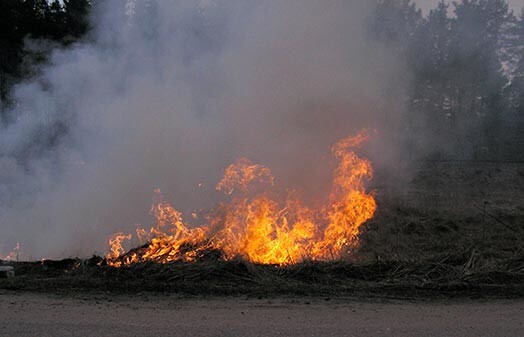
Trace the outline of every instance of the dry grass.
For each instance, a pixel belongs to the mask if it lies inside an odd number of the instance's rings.
[[[132,292],[149,291],[172,292],[193,295],[230,295],[273,296],[286,295],[411,297],[416,296],[502,296],[507,297],[524,296],[524,199],[521,192],[524,187],[524,168],[514,167],[503,169],[490,167],[483,170],[468,168],[465,172],[454,168],[450,171],[440,169],[418,177],[409,185],[413,190],[377,189],[389,192],[378,194],[379,212],[362,230],[359,249],[346,261],[317,262],[307,261],[291,266],[256,265],[243,260],[222,261],[218,252],[205,253],[197,263],[174,262],[167,264],[142,263],[122,268],[116,268],[100,265],[101,259],[52,261],[14,264],[17,277],[13,279],[0,279],[0,289],[10,289],[40,291],[105,291]]]
[[[167,264],[143,263],[120,268],[97,265],[98,259],[53,261],[45,263],[14,263],[18,277],[11,279],[0,280],[0,288],[37,291],[99,291],[126,292],[154,291],[180,293],[190,295],[237,295],[242,294],[254,296],[300,295],[319,296],[344,296],[348,295],[408,297],[419,296],[427,297],[442,296],[507,296],[512,297],[524,295],[524,257],[520,255],[503,258],[487,258],[475,248],[463,251],[447,252],[429,259],[359,261],[306,262],[289,266],[256,265],[240,259],[229,261],[217,259],[206,259],[193,263],[174,262]]]

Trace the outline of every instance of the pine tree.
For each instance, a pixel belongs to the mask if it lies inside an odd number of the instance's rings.
[[[459,3],[453,2],[455,16],[452,27],[452,38],[450,52],[450,60],[451,72],[450,87],[453,91],[451,112],[456,121],[455,127],[459,128],[463,138],[461,143],[466,145],[465,150],[468,155],[472,150],[474,156],[484,156],[493,154],[497,136],[497,132],[500,128],[500,112],[503,107],[502,100],[502,92],[507,80],[504,75],[499,54],[501,47],[501,33],[505,23],[509,21],[511,17],[506,0],[464,0]]]
[[[506,120],[508,121],[507,129],[512,131],[510,134],[510,140],[516,151],[523,155],[521,150],[524,146],[524,139],[522,135],[524,134],[524,7],[519,17],[516,21],[512,31],[512,35],[511,44],[507,47],[511,52],[512,58],[511,81],[505,91],[505,99],[507,106]]]

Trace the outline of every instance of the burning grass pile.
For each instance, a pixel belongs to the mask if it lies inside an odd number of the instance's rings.
[[[149,228],[137,228],[134,234],[121,232],[115,233],[109,240],[110,251],[106,257],[109,265],[117,267],[150,261],[160,263],[167,263],[176,261],[193,262],[210,253],[214,255],[217,251],[226,261],[240,256],[256,264],[295,264],[305,260],[322,261],[345,258],[358,243],[359,228],[374,215],[377,207],[374,194],[366,189],[366,185],[373,176],[372,164],[366,159],[359,157],[355,151],[370,137],[365,129],[357,134],[349,136],[334,144],[331,150],[338,164],[334,168],[330,193],[322,199],[322,206],[308,207],[302,202],[295,191],[288,189],[285,195],[275,195],[271,192],[275,178],[268,167],[254,163],[243,157],[226,168],[223,177],[216,186],[216,190],[223,192],[228,196],[228,200],[218,204],[213,210],[193,212],[191,218],[204,220],[204,224],[196,227],[190,224],[185,216],[162,197],[160,190],[156,190],[156,197],[151,210],[156,222]],[[129,244],[145,241],[149,242],[139,249],[127,253],[124,243]]]
[[[376,195],[379,206],[373,218],[361,224],[351,254],[323,260],[306,258],[288,263],[259,263],[243,250],[235,257],[220,249],[221,245],[206,244],[207,235],[196,237],[205,241],[187,240],[185,236],[172,236],[181,239],[182,244],[174,246],[178,255],[173,255],[173,249],[155,249],[154,259],[142,258],[151,251],[151,242],[127,251],[116,250],[116,255],[86,259],[45,260],[37,262],[3,262],[14,267],[16,277],[0,279],[0,289],[58,292],[110,291],[136,294],[143,291],[172,293],[188,295],[307,296],[420,297],[474,296],[524,297],[524,207],[520,198],[509,189],[503,202],[481,203],[479,198],[468,200],[468,204],[453,203],[460,206],[460,211],[447,207],[424,207],[406,197],[400,201],[389,198],[384,193]],[[487,200],[502,200],[497,196],[490,199],[482,193],[473,191]],[[433,189],[420,185],[422,191]],[[174,259],[174,257],[190,257],[190,259]],[[470,207],[470,203],[483,207]],[[165,247],[157,244],[154,248]]]
[[[348,296],[409,298],[416,297],[469,296],[524,297],[524,232],[516,232],[481,215],[460,217],[395,206],[388,207],[384,204],[373,220],[366,223],[359,236],[360,245],[349,258],[326,261],[305,261],[285,265],[255,263],[241,258],[225,259],[223,253],[216,249],[201,249],[193,261],[172,261],[164,263],[144,261],[116,267],[109,265],[106,258],[47,260],[36,262],[9,262],[15,269],[16,278],[0,279],[0,289],[6,289],[51,292],[109,291],[135,294],[142,291],[173,293],[187,295],[308,296]],[[516,229],[524,220],[521,216],[497,214],[498,218]],[[147,244],[124,253],[120,258],[125,259],[130,254],[138,254],[149,246]]]

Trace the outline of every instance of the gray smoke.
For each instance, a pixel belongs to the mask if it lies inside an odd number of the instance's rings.
[[[441,0],[413,0],[416,4],[422,11],[424,15],[428,14],[430,10],[434,9]],[[522,11],[523,4],[524,6],[523,0],[507,0],[510,10],[512,10],[516,15],[520,14],[521,9]],[[444,1],[447,3],[451,5],[453,1]]]
[[[64,50],[55,50],[49,65],[43,68],[39,77],[16,87],[14,95],[18,104],[10,113],[14,121],[0,130],[0,251],[5,253],[19,241],[25,258],[81,256],[104,250],[107,237],[118,230],[133,230],[135,224],[151,222],[148,213],[154,189],[161,188],[167,199],[182,211],[212,206],[221,195],[213,188],[227,165],[242,156],[271,167],[276,177],[276,184],[286,188],[298,188],[307,196],[319,194],[330,179],[330,145],[342,137],[363,127],[378,131],[367,151],[377,165],[386,165],[394,155],[394,146],[386,147],[386,135],[395,123],[391,116],[402,108],[395,98],[403,86],[390,84],[399,68],[394,56],[366,39],[363,23],[371,8],[365,1],[231,1],[216,3],[209,1],[160,1],[146,5],[139,1],[124,8],[121,2],[109,1],[93,15],[95,29],[89,41]]]

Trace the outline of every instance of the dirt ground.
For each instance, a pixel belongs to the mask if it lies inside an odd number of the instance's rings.
[[[244,298],[179,298],[175,296],[147,295],[116,295],[106,294],[48,295],[0,291],[0,336],[524,336],[524,301],[499,300],[495,301],[481,301],[465,300],[448,302],[436,301],[395,301],[379,302],[347,298],[343,299],[311,298],[252,299]]]

